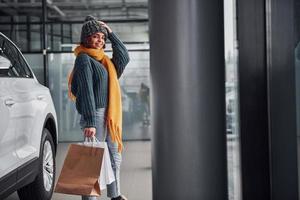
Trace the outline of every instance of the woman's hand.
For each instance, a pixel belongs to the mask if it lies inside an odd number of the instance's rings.
[[[87,137],[94,137],[96,134],[96,128],[94,127],[90,127],[88,128],[84,128],[84,136]]]
[[[108,31],[110,34],[112,31],[112,30],[107,24],[102,21],[97,21],[101,24],[100,25],[105,27]]]

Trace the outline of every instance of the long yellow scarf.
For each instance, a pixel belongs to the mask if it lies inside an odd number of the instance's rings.
[[[103,49],[96,49],[86,48],[82,45],[75,47],[74,53],[77,57],[81,52],[86,53],[98,61],[102,63],[108,72],[108,82],[109,86],[108,91],[108,105],[106,122],[108,127],[109,133],[113,142],[117,142],[118,146],[118,151],[121,152],[123,148],[122,139],[122,111],[121,92],[116,70],[114,65],[110,58],[105,54]],[[73,69],[69,76],[68,83],[68,87],[69,89],[68,94],[71,100],[75,101],[76,97],[72,94],[71,89],[71,84],[73,77]]]

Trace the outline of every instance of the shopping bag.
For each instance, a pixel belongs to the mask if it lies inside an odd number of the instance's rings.
[[[77,195],[96,196],[101,196],[100,188],[98,180],[99,179],[102,162],[104,150],[104,148],[94,146],[90,146],[75,144],[71,144],[64,162],[62,170],[55,188],[55,192],[60,193]]]
[[[104,148],[104,152],[102,162],[100,175],[99,180],[100,190],[103,190],[107,188],[105,187],[115,181],[115,176],[112,167],[110,156],[107,144],[107,142],[100,142],[97,138],[93,138],[90,142],[86,141],[83,143],[79,143],[77,144],[88,146],[93,146],[95,147]]]

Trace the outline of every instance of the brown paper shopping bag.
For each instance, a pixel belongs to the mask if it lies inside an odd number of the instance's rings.
[[[60,193],[68,194],[81,195],[100,196],[100,189],[98,181],[100,174],[101,166],[104,152],[104,148],[95,147],[87,146],[76,144],[71,144],[64,162],[62,170],[55,188],[55,192]]]

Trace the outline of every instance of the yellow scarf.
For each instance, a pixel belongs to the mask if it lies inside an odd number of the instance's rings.
[[[108,93],[108,106],[106,119],[109,133],[113,142],[117,142],[118,146],[118,151],[121,152],[123,148],[122,139],[122,111],[121,92],[116,70],[114,65],[110,58],[105,54],[103,49],[96,49],[86,48],[81,45],[76,47],[74,51],[75,56],[78,56],[81,52],[86,53],[98,61],[102,63],[108,72],[108,86],[109,84]],[[68,87],[69,89],[68,94],[71,100],[75,101],[76,97],[72,94],[71,89],[71,84],[73,76],[73,69],[69,76],[68,81]]]

